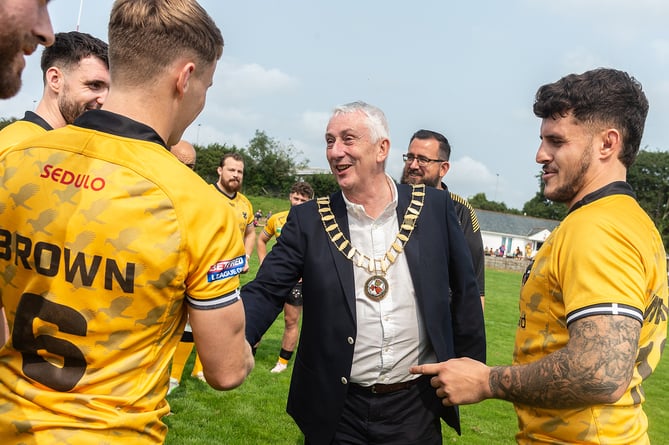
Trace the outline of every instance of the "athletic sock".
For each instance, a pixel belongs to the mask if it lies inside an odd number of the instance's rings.
[[[293,351],[288,351],[282,348],[281,348],[278,360],[278,363],[287,364],[288,362],[291,358],[293,354]]]
[[[180,341],[177,345],[172,361],[171,376],[173,378],[178,382],[180,381],[184,368],[193,348],[194,343],[190,342],[184,342]]]

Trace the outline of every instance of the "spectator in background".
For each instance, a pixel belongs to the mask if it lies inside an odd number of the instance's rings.
[[[412,135],[407,153],[403,155],[404,163],[401,184],[422,184],[449,192],[468,246],[470,255],[477,278],[481,304],[484,308],[485,298],[485,264],[482,238],[479,223],[475,211],[467,200],[449,190],[443,180],[450,168],[451,147],[446,137],[440,133],[428,130],[420,130]]]

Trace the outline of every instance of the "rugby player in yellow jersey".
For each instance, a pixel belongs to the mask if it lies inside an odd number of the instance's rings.
[[[217,172],[219,176],[219,180],[213,185],[226,199],[225,200],[237,215],[239,228],[243,236],[247,260],[252,255],[256,240],[253,211],[251,203],[240,191],[242,186],[244,173],[244,158],[238,153],[227,153],[222,156]],[[244,270],[244,273],[248,271],[248,264]]]
[[[231,389],[241,384],[254,365],[251,349],[244,337],[245,323],[238,276],[246,263],[243,243],[232,212],[225,206],[213,206],[221,197],[190,169],[178,161],[169,151],[203,108],[224,43],[219,28],[195,0],[115,0],[108,27],[111,88],[102,110],[87,111],[72,124],[19,144],[0,157],[0,262],[2,299],[12,336],[0,351],[0,443],[153,444],[164,442],[168,427],[160,419],[170,411],[165,396],[168,388],[169,364],[188,317],[201,355],[206,380],[215,389]]]
[[[107,43],[89,34],[73,31],[56,33],[54,44],[44,49],[41,56],[41,65],[44,87],[42,97],[34,111],[26,111],[23,118],[0,130],[0,154],[17,143],[55,128],[60,128],[71,123],[84,112],[91,109],[99,109],[103,104],[109,89],[109,78],[108,47]]]
[[[108,91],[109,84],[108,61],[108,49],[106,43],[88,34],[74,31],[56,34],[54,44],[44,49],[41,56],[41,64],[44,86],[43,96],[34,112],[27,110],[24,117],[0,130],[0,155],[16,144],[29,138],[73,122],[75,118],[90,108],[100,108]],[[0,345],[4,344],[8,335],[4,315],[4,311],[0,310]]]
[[[299,329],[298,325],[303,303],[301,283],[298,283],[287,297],[283,308],[284,316],[284,331],[279,355],[276,365],[272,368],[271,373],[279,373],[285,371],[288,363],[292,356],[299,337]],[[272,215],[267,221],[258,239],[257,246],[258,257],[261,265],[267,253],[267,244],[272,237],[279,238],[282,229],[287,219],[289,211],[287,210]],[[315,192],[309,183],[300,181],[292,185],[289,195],[290,207],[312,200]]]
[[[648,102],[639,82],[624,72],[611,69],[596,69],[579,75],[573,74],[541,87],[536,94],[533,113],[542,120],[540,133],[541,143],[535,159],[543,168],[544,194],[548,199],[568,204],[569,213],[540,248],[524,276],[521,290],[513,366],[490,367],[470,359],[457,359],[413,367],[412,372],[437,375],[431,381],[445,405],[469,404],[492,397],[513,402],[518,416],[520,430],[515,437],[519,444],[649,444],[648,420],[642,408],[645,397],[642,384],[658,365],[667,336],[668,300],[666,256],[661,238],[653,222],[639,205],[625,176],[638,154],[648,108]]]

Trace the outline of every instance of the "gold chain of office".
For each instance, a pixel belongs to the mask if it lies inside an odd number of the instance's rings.
[[[386,272],[402,252],[414,229],[424,203],[425,195],[425,184],[413,185],[411,201],[404,215],[400,229],[390,247],[381,259],[374,259],[364,254],[354,247],[342,232],[330,207],[329,197],[321,197],[317,199],[319,213],[325,230],[334,246],[349,260],[356,266],[364,269],[373,275],[365,283],[364,291],[366,296],[373,301],[381,301],[388,294],[389,284],[385,277]]]

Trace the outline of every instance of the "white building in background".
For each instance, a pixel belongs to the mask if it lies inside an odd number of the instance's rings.
[[[524,258],[533,256],[560,221],[483,210],[475,209],[478,220],[480,225],[484,248],[489,252],[499,252],[499,247],[504,246],[505,256],[512,257],[518,247]]]

